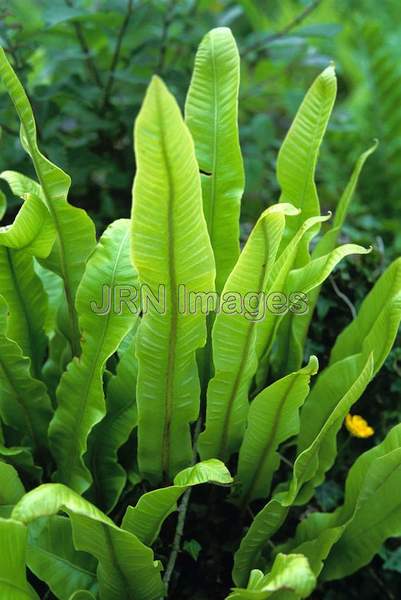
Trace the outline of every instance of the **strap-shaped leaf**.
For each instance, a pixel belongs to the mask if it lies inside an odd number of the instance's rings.
[[[135,507],[128,507],[122,523],[122,528],[134,534],[144,543],[149,546],[155,541],[165,520],[177,507],[176,502],[188,488],[199,484],[210,483],[225,485],[232,483],[232,478],[229,472],[222,462],[216,459],[211,459],[199,463],[180,472],[175,478],[174,485],[149,492],[141,496]]]
[[[5,194],[2,192],[0,192],[0,221],[2,220],[6,212],[7,208],[7,200]]]
[[[71,346],[74,354],[79,354],[79,333],[77,316],[74,305],[75,292],[82,275],[86,259],[95,245],[95,232],[93,223],[84,211],[68,204],[67,196],[70,185],[70,178],[60,169],[43,156],[38,147],[37,142],[36,126],[31,106],[23,88],[7,59],[4,51],[0,48],[0,75],[7,91],[15,107],[21,123],[21,141],[24,148],[31,157],[41,189],[40,196],[51,215],[56,233],[56,241],[47,263],[49,267],[63,278],[66,301],[71,328]]]
[[[105,362],[116,350],[137,316],[132,311],[136,308],[123,302],[119,304],[121,290],[134,290],[138,279],[130,260],[129,221],[122,219],[111,224],[101,238],[96,249],[90,258],[77,293],[77,309],[82,340],[82,355],[71,362],[63,376],[56,392],[59,404],[49,430],[51,448],[56,460],[58,468],[57,474],[58,480],[66,483],[73,489],[81,493],[87,489],[91,482],[91,475],[82,458],[87,448],[87,439],[92,429],[105,415],[105,404],[102,378]]]
[[[331,365],[345,357],[362,351],[366,353],[373,351],[375,363],[374,374],[380,369],[394,342],[401,319],[401,257],[390,265],[379,279],[363,302],[356,318],[338,337],[332,351],[330,358]]]
[[[0,443],[0,458],[7,462],[10,465],[16,468],[17,472],[28,475],[32,481],[41,481],[42,475],[42,468],[34,463],[34,457],[31,448],[24,446],[13,446],[7,447],[2,443]]]
[[[119,362],[114,376],[112,376],[107,386],[106,399],[106,415],[100,423],[96,425],[89,439],[89,444],[87,461],[93,477],[93,484],[89,494],[90,498],[107,513],[113,509],[119,498],[127,481],[127,475],[125,469],[118,463],[118,450],[128,439],[131,433],[137,425],[136,387],[137,375],[137,361],[135,355],[136,332],[139,322],[137,318],[132,331],[128,334],[129,342],[123,353],[119,351]]]
[[[8,337],[16,342],[21,348],[23,355],[30,358],[32,374],[36,377],[40,377],[41,370],[46,344],[46,337],[44,333],[44,326],[47,304],[47,297],[40,279],[34,269],[33,258],[27,253],[2,246],[0,240],[0,290],[8,306],[9,313],[6,333]]]
[[[228,28],[220,27],[208,32],[201,42],[196,55],[194,68],[185,108],[185,117],[194,141],[196,155],[201,173],[203,208],[216,261],[216,291],[221,291],[239,256],[239,224],[240,206],[244,185],[244,173],[239,142],[238,123],[239,55],[233,35]]]
[[[90,592],[86,590],[79,590],[75,592],[70,596],[69,600],[95,600],[95,596]]]
[[[256,569],[251,572],[248,585],[246,589],[235,588],[226,600],[267,600],[271,598],[294,600],[309,597],[316,585],[316,578],[306,558],[301,554],[295,554],[285,555],[280,553],[276,557],[271,570],[267,575]]]
[[[335,578],[338,573],[345,577],[344,565],[351,566],[349,573],[354,571],[362,565],[359,559],[365,560],[372,547],[367,551],[359,552],[350,557],[341,558],[338,567],[331,558],[330,552],[333,547],[347,529],[358,516],[358,511],[366,504],[370,506],[370,501],[377,497],[380,502],[384,501],[385,488],[383,484],[387,485],[387,479],[393,477],[400,462],[401,436],[401,424],[391,430],[382,443],[361,455],[353,465],[347,477],[344,504],[336,509],[333,513],[314,513],[299,523],[294,539],[285,544],[286,551],[295,551],[304,554],[308,559],[314,572],[319,575],[323,566],[323,561],[329,556],[324,576]],[[387,519],[386,526],[375,528],[375,534],[384,535],[387,528]],[[372,540],[368,531],[363,539],[363,544],[368,537],[368,547]],[[394,523],[388,522],[393,531]],[[396,521],[395,527],[399,526]]]
[[[141,473],[154,483],[164,479],[170,479],[181,469],[191,463],[192,454],[189,424],[197,419],[199,411],[199,380],[196,367],[195,351],[204,345],[206,336],[205,315],[197,308],[191,311],[178,304],[179,285],[187,295],[192,293],[213,292],[215,271],[212,251],[202,208],[200,177],[191,137],[174,99],[160,79],[155,76],[149,87],[135,126],[135,147],[137,170],[133,191],[132,233],[133,257],[142,285],[157,298],[162,294],[162,307],[149,304],[139,327],[136,350],[139,368],[137,390],[138,416],[138,460]]]
[[[313,258],[303,267],[292,271],[289,275],[285,294],[290,298],[294,293],[297,297],[300,293],[307,295],[307,315],[314,310],[314,303],[316,299],[315,292],[320,290],[322,284],[330,275],[342,259],[353,254],[366,254],[372,251],[355,244],[344,244],[331,250],[326,254]],[[298,362],[298,352],[302,363],[304,346],[300,347],[299,342],[294,337],[296,331],[298,335],[298,319],[304,324],[305,315],[290,311],[282,320],[276,339],[276,347],[272,361],[272,369],[276,377],[283,376],[287,371],[289,367]]]
[[[27,538],[27,529],[19,522],[12,520],[0,518],[0,553],[1,557],[0,566],[0,595],[3,600],[39,600],[38,596],[29,585],[26,578],[25,561],[25,557]]]
[[[248,415],[248,422],[243,441],[240,449],[237,475],[240,486],[240,495],[239,502],[244,506],[254,499],[267,497],[269,493],[273,475],[280,463],[280,458],[277,452],[280,443],[299,433],[299,410],[309,392],[310,377],[318,371],[318,362],[316,357],[312,356],[307,366],[277,381],[258,394],[251,404]]]
[[[282,345],[288,349],[286,355],[281,357],[281,365],[278,370],[281,372],[294,370],[302,364],[303,355],[303,351],[310,324],[321,289],[321,285],[317,287],[308,294],[308,304],[309,308],[307,313],[294,319],[291,314],[285,319],[292,322],[286,324],[286,334],[288,338]],[[312,253],[312,258],[318,258],[332,251],[334,248],[346,218],[349,206],[354,194],[360,174],[366,161],[369,157],[377,148],[377,141],[370,148],[360,155],[356,163],[348,183],[341,197],[336,209],[332,227],[320,239]]]
[[[153,560],[153,552],[139,541],[134,535],[120,529],[96,507],[62,484],[44,484],[25,495],[13,510],[12,518],[27,525],[40,517],[55,515],[61,511],[68,513],[72,523],[74,545],[77,549],[93,555],[99,562],[98,570],[99,594],[102,600],[120,600],[125,597],[129,600],[159,600],[163,595],[164,589],[160,576],[158,564]]]
[[[7,327],[7,319],[3,317],[0,321],[4,328],[0,330],[0,412],[2,420],[8,425],[19,432],[22,444],[26,440],[36,449],[47,446],[47,430],[51,415],[51,403],[44,384],[40,381],[32,377],[30,367],[30,360],[24,356],[18,344],[6,336],[4,327]],[[3,299],[0,295],[0,312],[4,314],[7,307]]]
[[[199,437],[199,448],[202,459],[215,457],[226,458],[239,448],[245,427],[248,408],[248,391],[257,367],[255,343],[259,323],[264,314],[265,294],[285,225],[285,217],[294,215],[298,212],[290,205],[276,204],[265,211],[258,220],[240,256],[223,289],[220,309],[215,321],[212,334],[215,375],[208,385],[207,402],[206,429]],[[254,305],[242,306],[246,296],[253,296]],[[234,312],[229,310],[232,304],[237,307]]]
[[[82,588],[96,592],[97,586],[97,580],[96,576],[97,562],[93,556],[76,550],[73,545],[71,523],[66,517],[58,516],[40,518],[30,524],[29,529],[27,552],[27,564],[30,570],[40,579],[46,582],[55,596],[60,600],[68,600],[75,590]]]
[[[278,530],[284,522],[292,505],[301,504],[309,500],[311,490],[322,481],[321,476],[332,462],[336,452],[336,438],[345,417],[351,407],[359,398],[371,379],[373,370],[373,355],[369,356],[367,360],[359,355],[355,359],[358,363],[358,367],[353,383],[339,400],[321,429],[308,448],[298,454],[293,471],[293,476],[287,491],[278,492],[257,515],[243,538],[239,549],[236,553],[234,559],[233,580],[238,585],[245,585],[252,568],[256,566],[263,549],[271,538]]]
[[[283,241],[283,248],[295,233],[304,220],[320,214],[319,200],[314,179],[319,150],[331,113],[334,103],[337,89],[335,72],[333,66],[329,66],[318,76],[307,93],[298,111],[279,152],[277,163],[277,176],[281,191],[280,202],[290,202],[301,210],[301,214],[290,223]],[[303,266],[307,261],[309,241],[316,229],[304,237],[299,250],[298,266]]]

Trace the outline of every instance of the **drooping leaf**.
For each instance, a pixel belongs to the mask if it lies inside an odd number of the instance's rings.
[[[248,585],[246,589],[235,588],[226,600],[266,600],[270,598],[274,598],[278,600],[296,600],[309,597],[316,585],[316,578],[310,567],[306,558],[301,554],[277,554],[271,570],[266,576],[260,570],[254,570],[251,572]]]
[[[93,249],[95,242],[95,233],[93,223],[84,211],[68,204],[67,196],[70,185],[70,177],[48,160],[40,151],[37,144],[36,126],[31,106],[23,88],[7,59],[4,51],[0,48],[0,75],[7,91],[15,107],[21,123],[21,142],[24,148],[31,157],[40,186],[40,197],[43,201],[52,218],[56,234],[56,242],[46,264],[63,278],[65,295],[71,330],[71,345],[73,354],[79,354],[79,339],[78,320],[74,305],[75,292],[82,275],[86,258]]]
[[[97,562],[93,556],[76,550],[73,545],[71,524],[67,518],[60,516],[53,516],[38,519],[29,525],[29,530],[27,552],[27,566],[40,580],[45,581],[55,596],[61,600],[68,600],[74,591],[81,588],[96,592],[97,586],[96,574]]]
[[[130,260],[129,221],[122,219],[111,224],[101,238],[96,249],[89,259],[85,272],[77,293],[77,310],[79,317],[79,325],[82,337],[82,355],[71,362],[63,376],[57,391],[58,407],[49,429],[51,448],[57,463],[57,478],[82,494],[91,484],[91,474],[82,460],[87,448],[87,440],[92,428],[105,416],[105,405],[102,376],[106,361],[116,350],[137,317],[134,311],[135,307],[121,301],[120,291],[136,290],[137,277]],[[106,297],[107,305],[102,306]]]
[[[9,517],[13,506],[18,502],[25,492],[24,487],[14,467],[0,460],[0,517]]]
[[[200,455],[203,459],[215,457],[226,458],[239,448],[246,423],[248,408],[248,391],[257,367],[257,360],[255,346],[258,327],[265,315],[265,295],[269,288],[271,274],[285,225],[286,216],[293,216],[297,213],[291,205],[277,204],[267,209],[260,217],[223,289],[220,308],[213,327],[213,355],[215,374],[208,386],[206,424],[205,431],[200,435],[199,442]],[[242,300],[247,297],[254,299],[253,305],[244,306]]]
[[[153,544],[159,533],[164,520],[177,508],[176,504],[178,500],[187,489],[192,486],[207,483],[226,485],[232,483],[232,478],[229,472],[222,462],[216,459],[211,459],[187,468],[176,475],[173,486],[158,489],[142,495],[135,507],[128,507],[122,523],[122,528],[134,534],[144,543],[149,546]]]
[[[153,552],[145,546],[132,534],[119,528],[96,507],[62,484],[44,484],[25,495],[15,507],[12,513],[12,518],[28,525],[40,517],[55,515],[61,511],[68,513],[72,523],[74,545],[76,549],[93,555],[99,562],[97,573],[99,585],[99,594],[102,600],[120,600],[125,597],[129,600],[159,600],[163,595],[164,589],[160,576],[158,564],[153,560]]]
[[[203,207],[216,263],[216,291],[221,291],[239,256],[239,226],[240,204],[244,186],[244,177],[237,122],[239,78],[239,56],[235,41],[230,30],[224,27],[219,27],[208,32],[201,42],[196,55],[194,69],[185,107],[185,119],[194,140],[196,155],[201,173]]]
[[[133,257],[142,284],[156,299],[162,291],[164,307],[149,305],[139,327],[136,350],[139,368],[137,390],[138,418],[138,460],[141,473],[153,483],[170,479],[181,469],[190,464],[192,455],[189,424],[197,419],[199,411],[199,379],[197,374],[195,353],[206,341],[205,315],[196,306],[194,310],[180,308],[178,296],[179,286],[187,296],[192,293],[213,292],[215,271],[212,251],[202,208],[200,177],[191,137],[174,99],[160,79],[154,78],[149,87],[135,126],[135,149],[137,170],[133,191],[132,231]]]
[[[244,506],[254,499],[267,497],[269,493],[273,475],[281,462],[277,451],[279,444],[299,433],[299,409],[309,392],[309,384],[311,376],[317,373],[318,367],[318,360],[313,356],[306,367],[277,381],[258,394],[251,404],[248,416],[248,422],[243,441],[240,449],[237,475],[240,487],[240,495],[239,502]]]

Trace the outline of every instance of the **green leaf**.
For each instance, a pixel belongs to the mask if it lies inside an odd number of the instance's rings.
[[[6,227],[0,229],[0,244],[15,249],[21,249],[38,258],[46,258],[49,254],[55,241],[56,233],[54,224],[51,216],[47,208],[40,197],[41,193],[40,186],[28,178],[16,172],[10,171],[5,171],[0,174],[0,178],[8,182],[13,192],[24,200],[24,202],[13,223]]]
[[[32,375],[39,379],[47,340],[44,331],[44,326],[47,304],[47,298],[42,284],[34,269],[33,257],[22,251],[17,251],[0,245],[0,290],[8,306],[9,312],[6,335],[20,346],[23,355],[30,358]]]
[[[6,213],[7,207],[7,201],[6,197],[4,193],[0,191],[0,221],[1,221]]]
[[[82,337],[82,355],[71,362],[63,376],[57,391],[58,407],[49,429],[51,448],[57,463],[57,478],[82,494],[90,485],[92,476],[82,460],[87,448],[87,440],[92,428],[106,415],[102,377],[106,361],[116,350],[137,317],[133,311],[135,307],[124,302],[118,303],[121,297],[120,292],[126,290],[136,291],[137,277],[130,260],[129,221],[122,219],[111,224],[101,238],[96,249],[90,258],[77,293],[77,311],[79,315],[79,324]],[[109,303],[103,308],[104,296]]]
[[[301,554],[289,554],[291,555],[277,554],[270,573],[263,575],[262,571],[254,570],[251,573],[247,589],[235,588],[226,600],[265,600],[272,598],[279,600],[296,600],[309,597],[316,585],[316,578],[312,571],[306,558]]]
[[[215,375],[208,385],[206,427],[199,439],[200,454],[203,459],[215,457],[226,458],[239,448],[245,428],[248,409],[248,391],[257,367],[257,360],[255,347],[257,332],[265,315],[265,294],[268,290],[274,263],[285,225],[285,217],[298,214],[291,205],[277,204],[264,211],[253,229],[241,254],[223,289],[220,308],[215,320],[212,334]],[[256,299],[256,305],[244,306],[245,297]]]
[[[34,459],[32,451],[29,447],[21,446],[13,446],[7,447],[0,443],[0,456],[3,460],[17,469],[17,471],[28,475],[33,480],[40,481],[42,477],[42,468],[38,466],[34,463]]]
[[[40,579],[46,582],[55,596],[61,600],[68,600],[75,590],[82,588],[96,592],[97,584],[96,576],[97,562],[91,555],[75,550],[73,543],[71,525],[67,518],[61,516],[42,517],[30,524],[29,531],[27,553],[27,564],[30,570]]]
[[[319,150],[331,113],[335,99],[337,89],[335,71],[333,66],[329,66],[318,76],[307,93],[281,147],[277,161],[277,177],[281,190],[280,202],[290,202],[301,210],[301,214],[295,219],[290,222],[282,243],[283,249],[305,219],[320,215],[319,201],[314,179]],[[304,237],[299,252],[298,266],[303,266],[307,261],[309,239],[316,232],[316,228]]]
[[[194,69],[185,107],[185,118],[194,141],[196,155],[201,173],[203,207],[216,262],[216,291],[221,291],[239,256],[239,226],[240,204],[244,186],[244,174],[239,140],[238,125],[239,56],[231,30],[220,26],[208,32],[201,42],[196,55]]]
[[[308,559],[314,572],[319,575],[323,566],[323,562],[330,553],[333,546],[341,537],[365,503],[370,504],[372,498],[382,499],[383,490],[381,486],[394,474],[393,461],[396,456],[395,466],[399,461],[399,453],[401,446],[401,425],[398,425],[391,430],[382,443],[361,455],[351,468],[347,478],[344,504],[336,509],[333,513],[313,513],[301,522],[296,531],[296,536],[285,545],[286,551],[302,552]],[[351,563],[354,567],[359,558],[353,557]],[[333,571],[333,564],[329,559],[329,563]]]
[[[344,329],[337,339],[330,356],[330,366],[347,356],[361,352],[367,353],[372,351],[374,355],[374,375],[378,372],[392,347],[398,330],[401,318],[401,258],[394,261],[386,270],[376,283],[363,302],[356,318],[348,327]]]
[[[134,534],[144,543],[149,546],[153,544],[159,533],[162,525],[166,518],[177,509],[177,501],[187,489],[193,486],[206,483],[213,483],[224,485],[232,484],[232,478],[229,472],[222,462],[216,459],[211,459],[189,467],[177,474],[174,481],[174,485],[149,492],[141,496],[135,507],[129,506],[122,522],[122,528]]]
[[[280,444],[299,432],[299,410],[309,392],[310,377],[318,371],[318,362],[316,357],[312,356],[306,367],[277,381],[258,394],[251,404],[248,416],[248,422],[243,441],[240,449],[237,475],[240,487],[240,496],[239,501],[243,507],[254,499],[267,497],[269,493],[273,475],[280,463],[280,458],[277,450]]]
[[[276,493],[273,497],[256,516],[241,542],[240,548],[236,553],[234,559],[233,580],[238,585],[245,585],[251,569],[256,566],[264,547],[285,521],[290,508],[294,503],[298,505],[308,501],[313,490],[322,480],[322,476],[330,465],[336,453],[336,438],[345,417],[351,407],[360,397],[370,380],[373,372],[373,357],[371,354],[367,360],[360,356],[355,359],[359,368],[354,368],[355,377],[353,382],[337,403],[316,436],[308,447],[298,454],[293,471],[293,476],[287,490]]]
[[[132,331],[128,334],[129,342],[123,353],[119,352],[119,361],[115,375],[111,377],[107,387],[106,398],[106,416],[95,427],[89,439],[87,462],[93,476],[93,485],[89,493],[90,499],[108,513],[114,508],[122,492],[127,480],[126,470],[118,462],[118,450],[128,439],[137,424],[136,386],[137,376],[137,361],[135,355],[136,333],[140,320],[137,318]]]
[[[26,579],[25,562],[25,556],[27,536],[27,529],[22,524],[12,520],[6,520],[0,517],[0,553],[1,557],[0,566],[0,595],[3,600],[39,600],[38,596],[30,587]]]
[[[129,600],[158,600],[163,596],[164,588],[160,576],[158,564],[154,562],[152,551],[141,543],[134,535],[120,529],[105,515],[93,505],[62,484],[44,484],[25,495],[15,507],[12,514],[13,519],[28,524],[41,517],[55,515],[60,511],[68,513],[72,523],[74,545],[76,549],[93,555],[99,562],[98,570],[99,594],[102,600],[120,600],[125,597]]]
[[[343,244],[321,256],[315,257],[304,266],[298,269],[294,269],[289,275],[286,286],[286,293],[288,297],[297,296],[301,293],[307,295],[307,315],[314,307],[314,291],[320,288],[322,284],[329,276],[343,258],[353,254],[367,254],[371,250],[355,244]],[[272,368],[276,376],[281,376],[287,373],[291,366],[297,363],[298,358],[293,355],[298,351],[302,363],[303,347],[298,346],[291,335],[291,331],[297,331],[297,321],[303,317],[295,312],[289,312],[282,320],[281,327],[277,335],[276,347],[272,361]],[[310,304],[312,294],[312,307]]]
[[[77,316],[74,305],[75,292],[83,272],[85,261],[95,245],[95,233],[93,223],[84,211],[68,204],[67,196],[70,185],[70,177],[43,156],[38,147],[35,121],[29,101],[22,86],[7,59],[4,51],[0,48],[0,75],[18,114],[21,124],[21,141],[24,148],[31,157],[41,189],[40,197],[45,204],[52,218],[56,233],[56,241],[51,254],[47,262],[48,266],[63,278],[66,303],[71,327],[71,346],[74,354],[79,354],[79,333]]]
[[[30,360],[23,356],[21,349],[17,343],[7,337],[4,330],[6,319],[0,319],[4,329],[0,331],[0,412],[2,420],[8,425],[19,432],[23,443],[26,439],[36,450],[47,446],[47,429],[52,414],[50,401],[44,383],[32,377],[30,370]],[[0,309],[4,312],[6,305],[4,300],[0,295]]]
[[[197,419],[199,411],[199,380],[196,367],[196,350],[204,345],[206,340],[206,317],[195,305],[195,310],[186,309],[179,305],[178,286],[188,295],[192,293],[213,292],[215,271],[212,251],[202,208],[200,177],[191,137],[175,101],[161,80],[155,77],[149,87],[135,126],[135,149],[137,169],[133,192],[132,233],[133,257],[141,283],[157,299],[161,290],[165,306],[159,307],[150,304],[139,326],[136,350],[139,368],[137,388],[138,418],[138,457],[140,472],[153,483],[170,479],[182,468],[190,464],[192,456],[190,429],[189,424]]]

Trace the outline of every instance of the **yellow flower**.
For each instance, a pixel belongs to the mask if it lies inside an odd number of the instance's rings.
[[[366,438],[371,437],[374,433],[374,429],[368,425],[367,421],[362,417],[358,415],[353,415],[349,414],[346,416],[345,423],[346,427],[351,435],[360,438]]]

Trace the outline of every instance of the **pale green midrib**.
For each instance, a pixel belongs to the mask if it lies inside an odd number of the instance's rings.
[[[77,313],[75,309],[69,270],[67,265],[64,238],[64,233],[60,225],[57,212],[54,208],[47,186],[41,174],[37,159],[36,154],[40,154],[39,150],[33,147],[26,129],[22,123],[25,133],[25,137],[29,144],[32,161],[46,200],[46,204],[54,222],[55,227],[59,244],[60,254],[60,264],[64,288],[68,311],[72,328],[71,349],[74,356],[79,356],[80,352],[80,338]],[[63,202],[68,205],[66,197]]]
[[[249,500],[253,493],[254,489],[259,482],[262,469],[270,451],[276,439],[278,425],[285,405],[289,395],[293,389],[298,377],[294,376],[292,379],[281,400],[273,422],[270,437],[262,449],[255,470],[253,471],[253,475],[250,481],[242,503],[244,507],[248,504]]]
[[[20,406],[25,416],[26,421],[28,425],[28,428],[32,437],[32,440],[35,446],[39,445],[35,431],[33,425],[32,419],[30,414],[18,389],[18,387],[13,378],[12,374],[5,363],[0,354],[0,364],[7,379],[11,388],[15,391],[15,398]],[[4,336],[3,336],[6,340],[8,339]]]
[[[177,342],[177,284],[174,241],[174,198],[175,192],[173,179],[170,172],[171,167],[167,150],[165,144],[165,131],[162,108],[160,104],[159,94],[155,94],[160,131],[160,146],[166,170],[168,189],[167,223],[168,267],[170,285],[171,315],[170,322],[170,333],[168,345],[168,356],[166,382],[164,398],[164,417],[162,439],[162,454],[161,458],[162,474],[163,479],[167,481],[169,477],[170,466],[171,440],[171,430],[174,395],[175,361]]]
[[[23,295],[20,288],[13,260],[12,253],[9,248],[6,248],[6,254],[12,281],[14,286],[20,308],[26,325],[29,343],[29,352],[28,357],[31,359],[32,375],[38,379],[40,375],[40,369],[38,361],[38,357],[34,354],[35,342],[31,322],[29,318],[29,312],[25,304]]]
[[[210,35],[211,53],[211,59],[213,83],[213,133],[212,137],[213,141],[212,146],[212,158],[211,189],[209,207],[209,224],[212,247],[214,247],[214,228],[215,212],[216,180],[218,133],[219,108],[218,105],[218,90],[215,53],[214,46],[213,35]]]
[[[217,454],[221,459],[226,459],[225,455],[227,448],[227,439],[232,413],[232,409],[239,386],[241,382],[242,373],[248,359],[251,341],[253,332],[256,325],[256,321],[250,321],[243,347],[243,351],[240,364],[229,397],[224,419],[221,439]],[[266,229],[263,223],[262,230],[264,239],[265,253],[265,261],[260,273],[258,285],[258,290],[264,291],[261,288],[266,280],[268,263],[269,243]]]
[[[95,374],[100,371],[106,359],[99,364],[99,357],[102,351],[105,338],[108,332],[111,312],[109,311],[104,322],[100,339],[97,345],[95,355],[90,367],[90,372],[85,389],[85,394],[81,397],[85,400],[79,404],[78,421],[75,438],[79,440],[82,424],[84,414],[86,410],[89,393]],[[74,437],[71,437],[72,447],[71,451],[67,455],[67,464],[64,471],[71,476],[75,475],[72,468],[75,462],[79,462],[80,455],[80,450],[79,443],[74,443]],[[128,230],[120,244],[119,249],[114,264],[110,282],[110,288],[114,287],[117,268],[122,251],[129,233]],[[66,481],[68,486],[71,479],[67,476]]]

